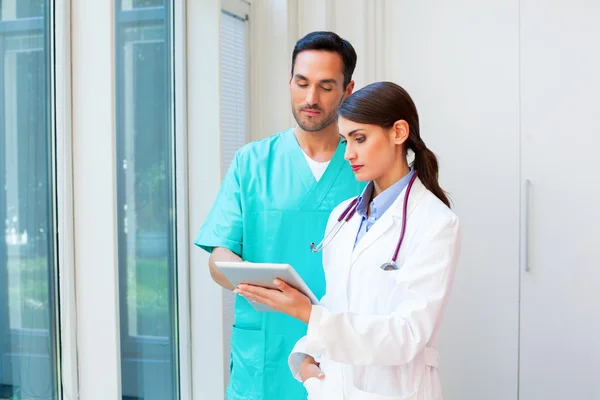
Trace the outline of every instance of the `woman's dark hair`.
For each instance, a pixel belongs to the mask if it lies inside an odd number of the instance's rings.
[[[344,80],[343,85],[345,90],[351,80],[356,66],[357,56],[353,46],[347,40],[343,39],[335,33],[323,31],[318,31],[310,33],[298,40],[293,50],[291,71],[292,77],[294,73],[295,62],[298,54],[303,51],[313,50],[333,52],[339,54],[342,59]]]
[[[411,149],[415,155],[414,161],[411,166],[418,172],[419,178],[427,189],[429,190],[445,204],[450,208],[450,201],[438,183],[438,163],[437,158],[433,152],[429,150],[420,136],[418,112],[414,103],[409,94],[400,86],[391,82],[375,82],[355,92],[344,101],[339,111],[339,115],[351,121],[358,123],[376,125],[389,129],[399,120],[405,120],[409,126],[409,136],[405,143],[405,150]]]

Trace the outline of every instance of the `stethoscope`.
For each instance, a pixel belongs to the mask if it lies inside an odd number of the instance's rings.
[[[358,196],[350,203],[338,218],[334,227],[326,234],[324,238],[319,244],[311,243],[310,246],[312,252],[320,252],[331,243],[331,242],[344,225],[346,223],[352,218],[356,211],[358,203]],[[404,200],[403,208],[401,233],[391,261],[387,262],[380,266],[381,269],[387,271],[398,270],[398,267],[396,263],[397,258],[405,233],[408,200],[411,189],[414,182],[417,177],[418,172],[415,171],[407,187]]]

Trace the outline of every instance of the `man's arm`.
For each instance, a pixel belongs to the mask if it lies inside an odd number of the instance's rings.
[[[224,179],[219,192],[211,210],[204,223],[194,243],[201,248],[211,253],[209,260],[209,271],[214,281],[225,289],[234,290],[233,286],[217,268],[214,262],[223,261],[242,261],[237,254],[241,254],[243,237],[243,222],[240,180],[238,173],[239,152],[237,152]]]
[[[224,288],[233,291],[234,287],[227,279],[217,267],[215,264],[216,261],[221,261],[238,262],[242,261],[241,257],[234,253],[230,250],[226,248],[220,247],[215,247],[213,250],[209,259],[209,268],[211,276],[215,282]]]

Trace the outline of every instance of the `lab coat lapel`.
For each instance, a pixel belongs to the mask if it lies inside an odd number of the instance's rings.
[[[354,263],[360,255],[363,252],[380,237],[391,228],[394,224],[396,217],[390,213],[392,207],[394,207],[397,199],[390,208],[371,228],[368,232],[367,231],[357,244],[352,254],[352,258],[351,262]]]
[[[356,213],[354,215],[342,230],[341,234],[340,243],[339,247],[341,251],[338,255],[341,265],[350,265],[352,259],[354,246],[355,241],[359,230],[362,217]]]
[[[359,256],[382,236],[392,228],[394,228],[394,233],[397,233],[398,239],[401,232],[401,228],[403,213],[404,199],[407,188],[405,188],[391,206],[384,214],[361,239],[358,243],[352,254],[351,264],[355,263]],[[407,224],[408,218],[418,202],[426,191],[426,189],[418,177],[413,184],[408,200],[407,215]],[[395,249],[389,248],[390,253],[389,257],[391,261]]]
[[[361,220],[361,216],[355,213],[353,217],[348,221],[339,233],[339,241],[332,247],[336,249],[333,260],[338,267],[341,274],[338,278],[340,280],[336,282],[343,290],[343,295],[339,297],[339,301],[344,303],[343,304],[342,310],[348,310],[348,299],[347,292],[349,279],[349,275],[351,268],[353,252],[353,248],[360,225]]]

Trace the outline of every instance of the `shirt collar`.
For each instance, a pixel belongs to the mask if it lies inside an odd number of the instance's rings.
[[[377,196],[371,203],[371,216],[376,220],[380,218],[394,202],[408,184],[414,174],[414,170],[412,168],[409,173]],[[371,180],[358,199],[356,213],[362,217],[367,218],[368,201],[372,196],[374,184]]]

